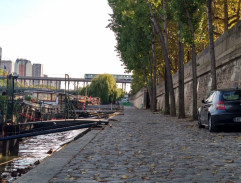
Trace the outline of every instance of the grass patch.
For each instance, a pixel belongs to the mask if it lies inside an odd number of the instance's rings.
[[[131,106],[131,103],[129,102],[124,102],[123,105],[126,106]]]

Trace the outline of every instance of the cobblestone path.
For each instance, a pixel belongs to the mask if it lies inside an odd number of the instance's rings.
[[[132,107],[126,107],[123,115],[114,116],[117,121],[110,121],[112,127],[107,127],[103,130],[79,153],[54,177],[48,182],[52,183],[79,182],[85,183],[104,182],[118,183],[127,182],[134,183],[147,182],[153,183],[157,182],[164,183],[174,183],[178,182],[185,183],[192,182],[190,183],[200,182],[209,183],[224,183],[241,182],[241,132],[233,132],[211,133],[206,129],[198,129],[196,123],[185,120],[178,120],[177,118],[165,117],[160,114],[154,114],[149,111],[139,110]]]

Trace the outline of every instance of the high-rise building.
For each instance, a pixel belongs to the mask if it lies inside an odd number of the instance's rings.
[[[7,74],[14,72],[14,63],[10,60],[1,60],[0,65],[0,69],[4,70],[2,71],[6,71],[9,73]]]
[[[15,72],[20,76],[32,76],[32,66],[31,61],[24,59],[17,59],[15,63]]]
[[[32,76],[35,77],[43,77],[43,64],[33,64],[32,69]],[[40,80],[35,80],[37,81],[34,81],[33,85],[36,86],[36,85],[40,85]]]
[[[30,76],[31,78],[32,74],[32,66],[31,61],[24,59],[17,59],[15,63],[15,67],[14,69],[16,73],[20,76]],[[29,80],[24,81],[26,82],[22,81],[20,82],[25,85],[30,85],[31,83],[31,81]]]
[[[32,69],[32,76],[35,77],[43,77],[43,64],[33,64]]]

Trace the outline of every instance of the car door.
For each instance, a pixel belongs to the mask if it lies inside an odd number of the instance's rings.
[[[208,121],[209,109],[213,104],[213,100],[215,95],[215,92],[212,92],[208,98],[206,100],[203,106],[202,114],[203,120],[203,124],[204,124],[208,125]]]
[[[207,109],[206,104],[209,98],[212,94],[214,92],[211,92],[208,96],[207,98],[202,100],[202,106],[200,108],[200,112],[199,110],[200,115],[200,119],[202,123],[205,123],[205,119],[206,107]]]

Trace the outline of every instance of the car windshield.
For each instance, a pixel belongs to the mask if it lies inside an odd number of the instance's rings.
[[[241,90],[235,90],[233,91],[227,91],[223,92],[223,96],[224,100],[230,101],[235,100],[241,100]]]

